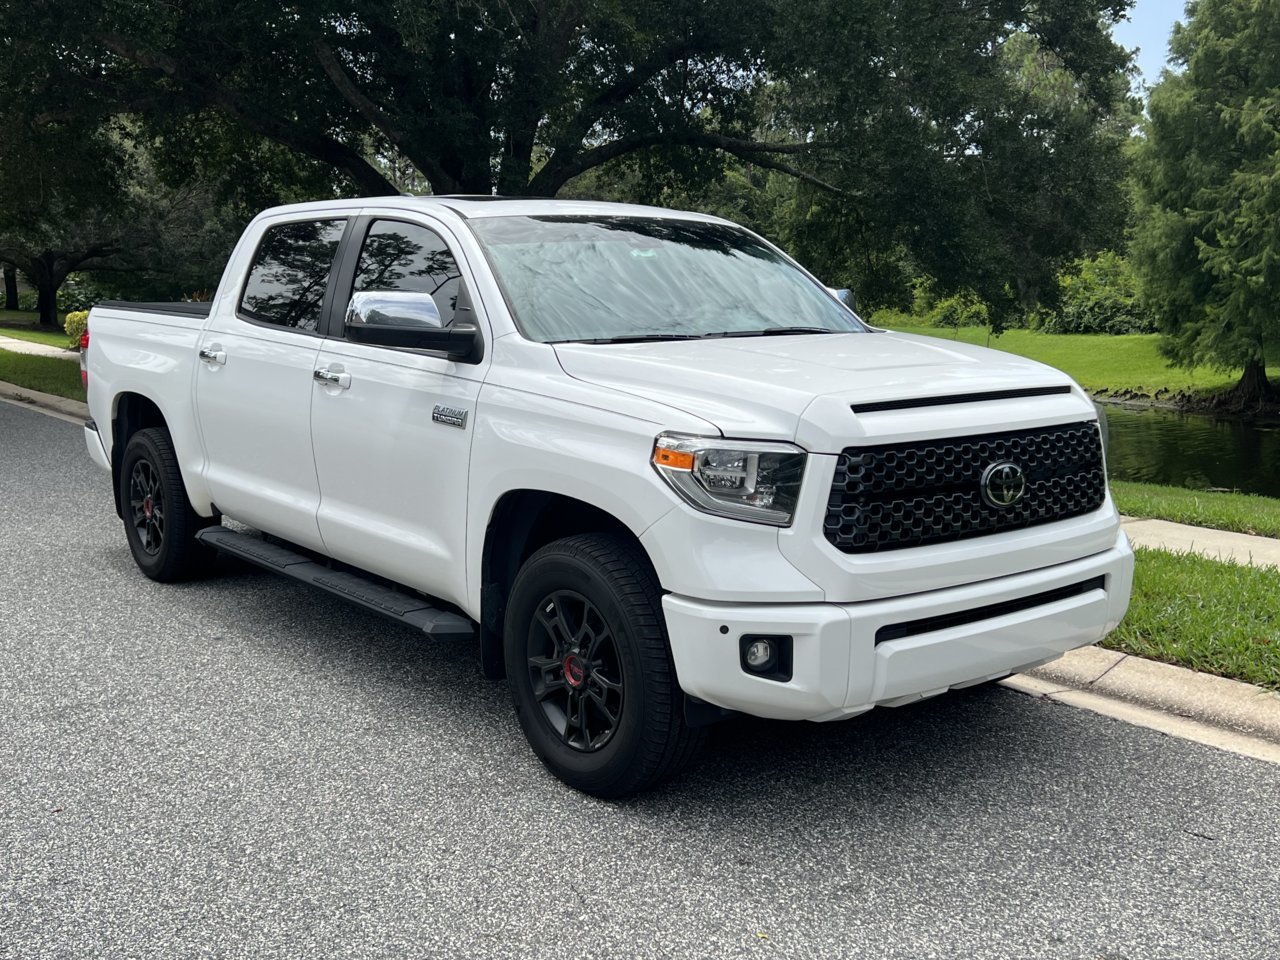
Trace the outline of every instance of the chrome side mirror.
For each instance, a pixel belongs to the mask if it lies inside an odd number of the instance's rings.
[[[351,295],[344,322],[344,332],[349,341],[375,345],[442,352],[450,359],[460,362],[475,363],[483,357],[483,339],[476,324],[455,319],[449,326],[444,325],[439,309],[430,295],[418,292],[390,291],[362,291]],[[460,286],[459,301],[464,297]]]
[[[346,327],[376,325],[414,326],[438,329],[444,327],[441,314],[433,298],[424,293],[395,291],[363,291],[352,294],[347,309],[345,320]]]

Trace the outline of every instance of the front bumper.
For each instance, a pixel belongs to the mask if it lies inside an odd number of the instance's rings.
[[[663,601],[673,656],[681,687],[690,695],[725,708],[769,718],[829,720],[857,714],[878,705],[896,706],[959,687],[993,679],[1054,659],[1069,650],[1099,641],[1119,623],[1127,608],[1132,587],[1133,554],[1122,531],[1108,550],[1082,559],[958,587],[858,603],[757,604],[708,602],[668,594]],[[743,634],[790,635],[793,647],[791,681],[781,682],[750,674],[740,665],[739,640]],[[911,635],[883,640],[901,631],[905,624]]]

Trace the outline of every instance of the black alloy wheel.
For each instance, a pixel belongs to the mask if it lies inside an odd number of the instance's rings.
[[[528,669],[534,696],[541,706],[544,717],[568,748],[590,753],[604,747],[615,734],[625,701],[623,670],[611,628],[593,602],[573,590],[557,590],[545,597],[539,604],[528,639]]]
[[[214,552],[194,539],[200,528],[220,522],[215,518],[201,517],[191,506],[169,434],[164,428],[151,427],[139,430],[130,437],[125,447],[117,474],[118,493],[127,541],[134,559],[141,571],[151,579],[163,582],[179,581],[203,574],[212,566]]]
[[[128,508],[139,544],[148,556],[156,556],[163,547],[164,535],[164,512],[165,508],[163,487],[158,472],[150,461],[140,458],[134,463],[130,478]]]
[[[703,731],[689,728],[684,717],[684,695],[678,685],[668,643],[658,581],[645,553],[635,541],[611,534],[580,534],[556,541],[539,549],[523,564],[508,595],[503,632],[506,671],[519,722],[532,748],[548,769],[568,785],[599,797],[620,797],[645,790],[684,767],[703,740]]]

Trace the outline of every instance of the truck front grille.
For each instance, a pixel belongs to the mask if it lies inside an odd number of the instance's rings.
[[[825,537],[844,554],[867,553],[973,538],[1074,517],[1100,508],[1106,491],[1100,436],[1095,421],[1051,427],[926,441],[846,448],[839,457],[824,523]],[[1023,495],[1009,506],[996,506],[983,494],[984,474],[990,466],[1007,462],[1021,469],[1026,481]]]

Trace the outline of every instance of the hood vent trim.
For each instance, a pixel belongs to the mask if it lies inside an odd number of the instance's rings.
[[[946,395],[931,397],[920,397],[852,404],[850,409],[856,414],[898,410],[976,402],[983,402],[1043,396],[1068,394],[1072,391],[1069,385],[1010,389],[966,394]]]

